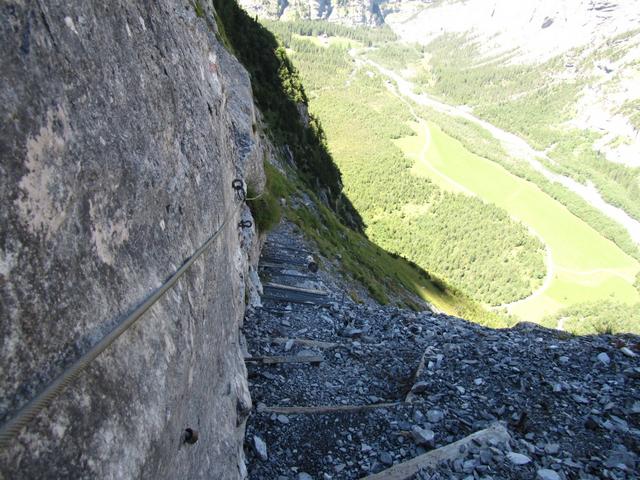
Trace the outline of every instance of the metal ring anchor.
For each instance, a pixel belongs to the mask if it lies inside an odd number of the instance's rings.
[[[232,188],[235,190],[237,198],[242,201],[246,200],[246,193],[243,180],[237,178],[232,181]]]

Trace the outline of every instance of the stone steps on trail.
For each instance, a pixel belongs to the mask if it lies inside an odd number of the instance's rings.
[[[281,364],[276,366],[257,364],[248,366],[251,385],[261,393],[257,401],[270,405],[281,405],[281,399],[289,399],[287,404],[303,406],[359,404],[366,405],[371,403],[404,401],[407,393],[412,386],[414,371],[413,365],[419,362],[423,350],[416,345],[381,348],[376,345],[366,345],[356,341],[334,351],[325,352],[321,349],[303,345],[283,344],[264,350],[269,345],[252,343],[250,352],[254,356],[300,355],[304,357],[316,355],[324,355],[324,360],[319,366],[291,364]],[[389,355],[391,349],[395,356]]]

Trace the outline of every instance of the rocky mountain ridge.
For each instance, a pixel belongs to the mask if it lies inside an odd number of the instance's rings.
[[[616,3],[603,0],[540,0],[519,4],[505,0],[468,0],[432,3],[410,2],[400,4],[396,13],[385,16],[385,21],[399,37],[408,42],[428,43],[436,37],[445,34],[465,34],[478,42],[485,54],[494,58],[511,53],[514,61],[534,63],[540,63],[570,50],[585,46],[596,47],[606,41],[626,32],[637,30],[640,20],[640,6],[635,2],[624,2]]]
[[[346,1],[318,0],[269,0],[265,1],[239,0],[240,5],[248,12],[259,17],[269,19],[294,20],[298,19],[309,20],[325,20],[352,26],[362,25],[371,26],[379,26],[384,22],[377,0],[350,0]]]

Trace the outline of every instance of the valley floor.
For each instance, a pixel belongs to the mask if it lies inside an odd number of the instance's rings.
[[[315,275],[306,269],[306,256],[315,250],[290,224],[283,223],[269,236],[262,256],[263,306],[247,313],[244,329],[248,345],[247,362],[254,409],[247,423],[246,449],[249,479],[362,479],[496,424],[505,425],[509,436],[468,442],[442,463],[401,476],[374,477],[435,479],[466,478],[519,479],[530,478],[553,479],[638,479],[640,438],[639,336],[575,336],[525,323],[512,329],[494,330],[451,316],[353,302],[345,292],[345,280],[337,274],[336,260],[320,259],[320,271]]]
[[[472,123],[476,124],[487,131],[502,144],[506,151],[512,156],[523,160],[529,163],[533,169],[540,173],[550,181],[558,183],[579,196],[589,204],[623,226],[636,243],[640,243],[640,221],[633,218],[622,209],[607,203],[593,185],[584,185],[571,178],[555,173],[546,168],[540,159],[550,162],[545,152],[535,150],[521,138],[473,115],[467,108],[443,103],[435,98],[424,93],[420,94],[414,93],[414,85],[395,72],[386,68],[367,58],[366,63],[372,66],[396,84],[399,94],[420,105],[426,106],[450,116],[459,117]],[[354,58],[358,58],[357,50],[353,49],[349,52]]]
[[[640,266],[637,261],[620,251],[611,241],[607,240],[532,183],[517,177],[495,163],[469,152],[457,141],[447,135],[435,125],[420,119],[413,127],[417,135],[397,140],[396,143],[407,156],[416,162],[411,173],[429,178],[442,188],[449,191],[478,197],[502,208],[516,221],[525,224],[531,232],[546,245],[545,263],[547,272],[544,281],[532,294],[520,300],[500,306],[523,321],[537,321],[560,310],[564,306],[599,298],[611,298],[628,304],[639,301],[638,293],[632,285]]]
[[[583,185],[570,178],[551,172],[539,159],[550,161],[546,154],[535,150],[521,138],[473,115],[467,108],[444,103],[426,93],[414,94],[414,85],[397,73],[366,57],[366,49],[350,49],[349,54],[355,61],[356,69],[372,67],[387,79],[386,89],[403,103],[416,121],[411,125],[415,135],[393,141],[408,158],[415,162],[411,174],[427,178],[446,191],[475,197],[504,209],[516,222],[524,224],[545,246],[546,275],[541,284],[526,297],[498,307],[521,320],[539,322],[546,317],[553,316],[565,307],[590,301],[609,299],[626,304],[633,304],[640,301],[639,295],[633,284],[640,267],[638,261],[628,255],[532,182],[516,176],[497,163],[470,152],[458,141],[448,135],[416,110],[419,106],[427,107],[451,117],[458,117],[479,126],[500,142],[511,157],[525,161],[548,180],[560,184],[625,228],[633,241],[640,242],[640,223],[621,209],[607,203],[592,185]],[[427,204],[406,206],[405,214],[424,213],[429,208]]]

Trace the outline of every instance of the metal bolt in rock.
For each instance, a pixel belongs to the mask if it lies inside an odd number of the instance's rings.
[[[185,430],[184,437],[184,443],[193,444],[195,444],[198,440],[199,436],[197,431],[190,428],[186,428]]]

